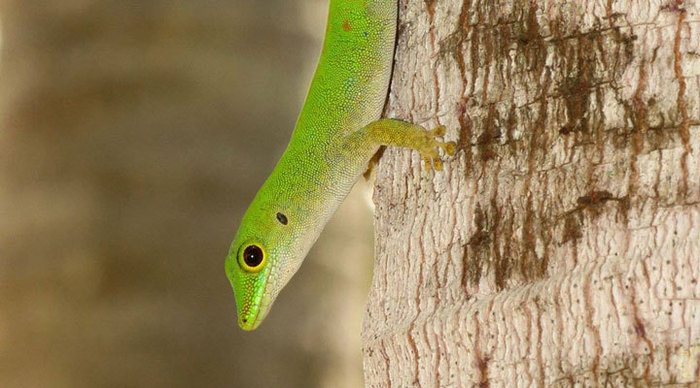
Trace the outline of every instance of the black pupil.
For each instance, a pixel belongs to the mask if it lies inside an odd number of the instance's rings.
[[[258,266],[262,263],[263,259],[263,253],[260,247],[252,245],[245,248],[244,252],[243,257],[245,264],[252,268],[254,268]]]

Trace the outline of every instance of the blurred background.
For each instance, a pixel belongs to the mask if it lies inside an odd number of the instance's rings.
[[[284,149],[306,91],[322,41],[326,15],[327,0],[206,0],[198,1],[154,0],[0,0],[1,45],[0,71],[0,387],[361,387],[360,329],[372,264],[372,235],[366,183],[360,184],[335,216],[295,278],[278,299],[265,323],[250,334],[237,328],[233,295],[224,273],[224,258],[242,213]]]

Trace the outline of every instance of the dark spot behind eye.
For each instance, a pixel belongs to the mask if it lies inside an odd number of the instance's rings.
[[[277,220],[284,225],[286,225],[288,224],[288,220],[286,216],[282,213],[278,212],[276,215]]]

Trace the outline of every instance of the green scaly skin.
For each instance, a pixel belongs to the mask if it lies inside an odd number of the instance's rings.
[[[248,208],[232,243],[225,265],[226,273],[232,285],[236,300],[239,326],[247,331],[257,328],[267,314],[274,300],[296,271],[331,216],[350,191],[354,183],[367,168],[371,158],[382,145],[406,147],[418,150],[427,164],[438,170],[442,167],[437,151],[441,148],[450,155],[454,154],[454,143],[444,143],[435,138],[444,135],[444,126],[431,131],[403,121],[380,118],[389,84],[394,50],[398,4],[396,0],[331,0],[323,50],[304,105],[288,146],[277,165]],[[255,259],[245,260],[256,248],[260,250]]]

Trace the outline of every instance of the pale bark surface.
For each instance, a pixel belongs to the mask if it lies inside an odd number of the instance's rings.
[[[376,205],[377,260],[363,331],[365,378],[368,386],[509,386],[630,385],[689,385],[700,382],[700,6],[696,1],[569,1],[480,0],[402,1],[396,65],[387,115],[428,125],[443,124],[449,128],[448,138],[461,144],[459,154],[438,174],[426,172],[415,152],[389,149],[377,168]]]

